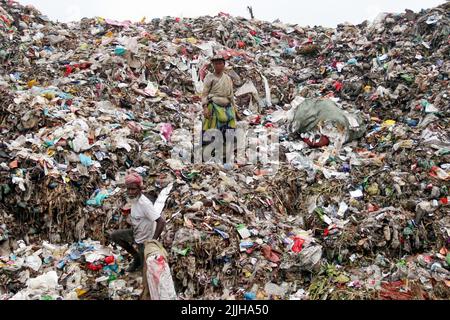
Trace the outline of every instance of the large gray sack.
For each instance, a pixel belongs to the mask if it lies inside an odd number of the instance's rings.
[[[350,142],[359,139],[364,136],[367,129],[364,123],[364,119],[360,111],[354,110],[356,111],[349,112],[342,109],[333,101],[328,99],[305,99],[305,101],[299,105],[295,112],[293,120],[290,126],[291,133],[305,133],[314,130],[320,125],[326,123],[332,123],[337,128],[344,132],[346,137],[345,142]]]

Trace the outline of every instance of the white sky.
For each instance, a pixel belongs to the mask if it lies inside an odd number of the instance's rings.
[[[284,22],[298,24],[302,26],[309,26],[320,25],[334,28],[338,23],[349,22],[356,24],[360,23],[367,19],[371,20],[376,17],[378,13],[383,12],[402,13],[406,7],[417,12],[424,8],[430,8],[446,2],[443,0],[309,0],[305,1],[293,0],[165,0],[161,1],[149,0],[18,0],[23,4],[31,4],[53,20],[66,22],[80,19],[84,17],[93,17],[98,16],[112,19],[137,21],[145,16],[149,19],[156,17],[172,16],[179,17],[194,17],[204,15],[216,15],[220,12],[225,12],[237,16],[249,17],[246,5],[251,5],[256,18],[260,20],[274,21],[278,18]]]

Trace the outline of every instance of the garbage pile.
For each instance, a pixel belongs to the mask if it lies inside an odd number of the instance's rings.
[[[354,25],[339,25],[336,29],[290,25],[231,17],[227,14],[193,19],[167,18],[136,23],[99,18],[55,24],[35,9],[10,1],[0,0],[0,258],[1,299],[138,299],[143,278],[120,271],[127,260],[124,252],[108,243],[107,232],[125,226],[121,210],[125,202],[124,176],[130,168],[145,177],[146,193],[151,199],[173,182],[174,186],[164,211],[168,224],[162,240],[167,250],[178,296],[185,299],[449,299],[450,227],[448,184],[450,179],[449,98],[449,4],[417,13],[381,14],[375,21]],[[202,115],[201,99],[202,81],[210,70],[209,59],[217,53],[227,57],[228,73],[234,80],[240,125],[259,130],[271,128],[280,134],[280,164],[275,176],[265,164],[224,166],[210,163],[192,164],[170,158],[177,142],[192,140],[179,129],[191,130]]]
[[[123,267],[124,259],[118,250],[114,250],[103,246],[97,241],[88,240],[68,245],[54,245],[44,241],[39,244],[27,246],[23,241],[19,242],[19,248],[14,251],[9,262],[2,264],[2,286],[9,294],[11,300],[93,300],[126,299],[133,300],[138,299],[142,293],[142,278],[131,275],[127,275],[127,281],[120,278],[126,273]]]

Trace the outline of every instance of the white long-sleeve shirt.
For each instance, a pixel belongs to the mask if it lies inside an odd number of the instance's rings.
[[[133,228],[133,233],[136,243],[141,244],[148,240],[152,240],[155,232],[156,226],[156,222],[162,215],[156,211],[152,202],[145,196],[141,195],[139,199],[131,202],[131,207],[130,222]]]
[[[132,225],[134,238],[136,243],[141,244],[148,240],[152,240],[154,236],[157,224],[156,222],[160,217],[166,201],[172,189],[173,184],[169,184],[159,195],[154,205],[145,195],[141,195],[138,200],[131,201],[131,213],[129,217],[129,223]]]

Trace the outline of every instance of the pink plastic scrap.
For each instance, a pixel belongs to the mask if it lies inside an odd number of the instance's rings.
[[[132,22],[128,20],[120,22],[116,20],[105,19],[105,22],[110,25],[121,27],[129,28],[133,23]]]
[[[170,142],[171,136],[173,132],[173,128],[171,124],[166,124],[168,123],[161,125],[161,133],[164,137],[166,140],[166,141]]]

